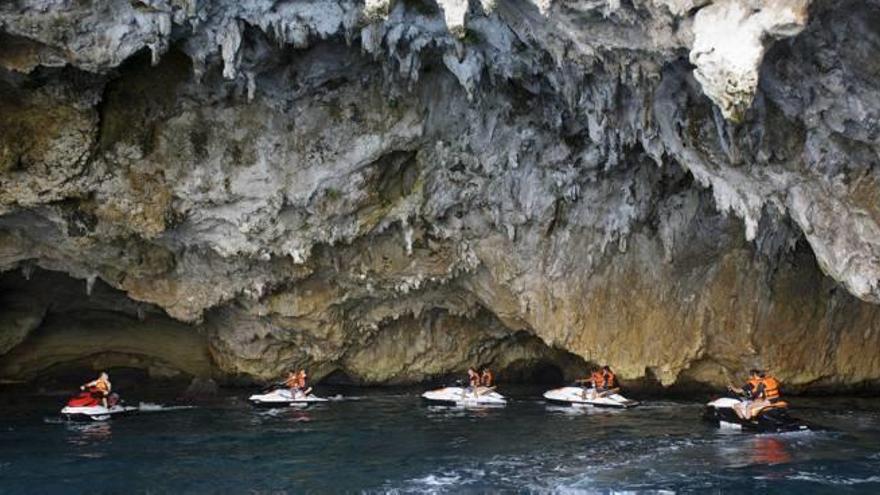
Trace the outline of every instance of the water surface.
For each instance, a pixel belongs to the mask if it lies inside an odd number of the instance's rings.
[[[880,493],[880,399],[793,399],[798,416],[836,429],[830,432],[763,435],[722,432],[700,422],[701,401],[652,400],[636,410],[621,411],[556,407],[539,400],[541,389],[516,388],[509,406],[498,409],[464,409],[425,406],[418,400],[418,389],[370,390],[346,389],[338,400],[304,409],[254,410],[244,401],[247,391],[226,391],[218,400],[195,409],[147,413],[100,423],[77,424],[60,421],[50,413],[59,408],[60,397],[4,400],[0,437],[0,493],[211,493],[390,492],[397,493],[506,491],[583,493],[687,491],[771,491],[775,493]]]

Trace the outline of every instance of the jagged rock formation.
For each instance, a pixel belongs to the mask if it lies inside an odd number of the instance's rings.
[[[88,334],[95,310],[120,313],[115,346],[92,345],[100,360],[195,375],[270,377],[293,365],[308,365],[320,376],[339,374],[361,383],[405,383],[456,371],[472,364],[491,364],[515,375],[551,362],[569,375],[584,361],[614,363],[624,378],[721,384],[752,365],[768,366],[793,388],[875,384],[880,377],[880,208],[877,201],[880,148],[880,66],[873,55],[880,46],[880,3],[873,1],[634,0],[620,1],[438,0],[299,1],[155,0],[95,2],[20,1],[0,5],[0,265],[5,291],[0,327],[0,373],[6,378],[30,378],[62,362],[86,359],[85,349],[65,350],[65,333]],[[45,273],[60,271],[85,282],[74,311],[57,309],[51,291],[28,289],[18,273]],[[158,339],[191,331],[171,357],[143,333],[155,326]],[[112,303],[91,302],[84,289],[98,285],[114,294]],[[130,324],[129,307],[151,316]]]

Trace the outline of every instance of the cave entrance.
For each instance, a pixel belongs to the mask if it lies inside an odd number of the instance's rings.
[[[102,370],[109,373],[114,390],[138,390],[146,388],[186,387],[194,377],[188,373],[158,362],[153,357],[105,353],[81,359],[59,363],[41,370],[34,375],[29,381],[38,387],[50,390],[61,389],[69,389],[95,379]]]
[[[506,362],[494,363],[498,370],[497,377],[499,382],[553,386],[563,385],[583,376],[588,367],[588,363],[580,356],[559,348],[549,346],[537,336],[529,332],[519,331],[514,334],[508,342],[516,358]]]
[[[62,363],[48,369],[44,370],[33,379],[33,384],[39,387],[49,389],[70,389],[96,378],[100,371],[106,371],[110,376],[114,390],[128,390],[140,387],[152,380],[149,371],[143,368],[121,367],[108,367],[97,370],[88,363]]]
[[[564,364],[547,360],[520,360],[512,362],[506,367],[500,370],[498,374],[498,380],[509,383],[551,385],[560,385],[566,383],[566,371],[562,368],[566,367]]]
[[[336,369],[321,379],[319,383],[328,385],[347,386],[356,385],[358,382],[351,377],[348,373],[340,369]]]
[[[89,282],[72,278],[63,273],[34,269],[35,270],[0,273],[0,380],[11,382],[35,382],[68,386],[90,380],[102,369],[110,372],[114,386],[154,381],[173,381],[197,377],[211,377],[214,369],[206,338],[193,327],[173,320],[157,307],[131,300],[123,293],[97,280]]]
[[[528,378],[530,383],[553,385],[562,384],[565,380],[565,376],[563,370],[554,364],[548,363],[540,363],[531,370],[531,376]]]

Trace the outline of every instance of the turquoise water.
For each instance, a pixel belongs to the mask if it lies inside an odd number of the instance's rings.
[[[0,493],[298,493],[307,492],[476,493],[490,491],[587,493],[630,492],[742,492],[749,490],[778,493],[880,493],[880,399],[795,399],[796,415],[835,429],[831,432],[766,435],[721,432],[700,422],[701,401],[654,400],[628,412],[556,407],[539,400],[541,389],[521,388],[512,390],[510,405],[499,409],[467,410],[423,405],[416,389],[374,390],[343,389],[333,402],[304,409],[254,410],[244,401],[248,391],[226,391],[217,400],[190,410],[154,411],[102,423],[76,424],[60,421],[50,413],[61,405],[62,397],[4,400],[0,438]]]

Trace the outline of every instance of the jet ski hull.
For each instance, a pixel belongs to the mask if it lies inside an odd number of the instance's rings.
[[[711,402],[706,405],[703,412],[703,420],[721,429],[741,430],[762,433],[777,433],[803,431],[814,431],[820,429],[815,426],[794,417],[790,416],[786,408],[770,409],[762,412],[752,419],[746,420],[740,418],[733,407],[743,401],[727,398],[722,398]]]
[[[287,389],[276,389],[264,394],[255,394],[249,397],[249,401],[253,406],[265,408],[295,407],[297,406],[304,407],[312,404],[328,402],[328,399],[315,396],[311,394],[307,395],[299,393],[295,394]]]
[[[482,392],[477,394],[469,388],[455,387],[445,387],[440,389],[424,392],[421,397],[426,401],[435,404],[461,406],[504,406],[507,402],[506,398],[500,394],[494,391]]]
[[[87,406],[83,407],[71,406],[64,407],[60,412],[62,416],[69,420],[76,421],[103,421],[114,417],[131,414],[139,410],[137,408],[117,405],[107,408],[100,406]]]
[[[560,404],[567,404],[575,406],[585,406],[627,409],[635,407],[639,405],[638,401],[628,399],[619,394],[609,394],[605,396],[601,396],[592,389],[585,389],[581,387],[564,387],[548,391],[543,394],[544,398],[552,402]]]

